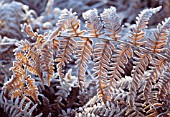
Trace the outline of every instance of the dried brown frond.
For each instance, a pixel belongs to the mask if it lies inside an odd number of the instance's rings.
[[[25,86],[24,85],[23,79],[26,73],[25,72],[22,67],[22,64],[18,62],[14,61],[16,62],[13,62],[13,67],[11,68],[13,72],[13,75],[9,81],[4,84],[3,89],[6,90],[6,94],[10,96],[11,95],[14,93],[14,97],[16,98],[17,96],[21,96],[22,98],[22,93],[21,89]]]
[[[31,96],[37,103],[38,101],[38,95],[39,93],[37,89],[38,89],[36,85],[34,83],[34,79],[33,79],[28,75],[27,77],[26,72],[24,67],[23,69],[24,65],[24,64],[19,63],[21,62],[15,62],[12,64],[14,64],[12,68],[11,68],[13,72],[13,76],[12,77],[9,81],[5,83],[3,89],[6,90],[6,94],[10,97],[12,95],[13,95],[15,99],[17,96],[21,96],[22,98],[26,96]]]
[[[157,29],[157,30],[153,32],[155,39],[156,40],[154,40],[150,38],[147,39],[149,39],[149,43],[146,44],[148,45],[150,50],[154,53],[158,53],[162,52],[166,49],[165,47],[167,43],[169,34],[168,30],[170,29],[170,18],[166,19],[165,19],[164,23],[163,21],[162,24],[158,24]]]
[[[103,41],[103,43],[96,43],[94,51],[94,59],[93,61],[95,62],[94,67],[95,68],[93,68],[95,72],[94,71],[94,75],[98,81],[97,83],[98,89],[98,94],[101,99],[102,97],[102,99],[104,102],[109,101],[111,97],[110,97],[106,91],[108,83],[106,82],[108,82],[107,77],[109,76],[107,76],[109,68],[109,63],[111,58],[112,50],[114,50],[114,44],[113,46],[112,42],[108,41]]]
[[[129,59],[132,57],[133,57],[133,51],[130,45],[128,44],[121,44],[116,47],[120,48],[115,50],[116,54],[113,54],[111,60],[112,60],[110,64],[111,64],[110,71],[111,69],[111,77],[110,75],[111,80],[115,81],[119,81],[121,78],[121,74],[124,74],[125,73],[123,69],[125,68],[125,64],[127,64]]]
[[[26,22],[23,26],[23,31],[27,33],[30,37],[38,37],[38,33],[34,32],[33,31],[30,25],[27,25]]]
[[[38,94],[39,94],[37,86],[33,83],[35,83],[35,80],[32,78],[31,77],[29,74],[25,79],[25,84],[26,82],[27,87],[24,87],[23,91],[26,95],[31,96],[37,103],[38,101]]]
[[[16,60],[13,64],[13,67],[11,68],[13,72],[13,74],[10,80],[4,85],[3,89],[6,90],[6,94],[9,96],[14,95],[15,99],[18,96],[24,97],[25,96],[31,96],[34,101],[39,102],[38,98],[38,94],[39,94],[37,86],[34,84],[35,80],[29,75],[28,76],[28,71],[31,73],[35,75],[38,75],[41,80],[43,84],[47,82],[44,82],[44,78],[48,80],[47,81],[48,85],[50,85],[50,79],[52,78],[53,74],[53,55],[51,49],[50,51],[51,46],[49,45],[50,43],[45,40],[46,33],[42,36],[43,35],[38,35],[31,30],[31,27],[30,27],[25,24],[25,28],[24,29],[29,35],[33,37],[37,37],[37,39],[35,43],[31,43],[25,40],[26,41],[20,41],[22,42],[17,44],[16,43],[17,47],[14,51],[16,53],[14,53]]]
[[[109,9],[105,9],[100,15],[96,9],[87,11],[82,15],[86,21],[85,26],[87,30],[81,30],[80,20],[72,10],[64,9],[57,24],[57,28],[51,35],[49,34],[40,35],[33,31],[29,25],[24,24],[23,30],[30,36],[37,40],[33,43],[25,40],[15,45],[18,47],[14,50],[16,61],[13,62],[13,67],[11,67],[13,74],[10,80],[3,85],[4,95],[0,88],[0,108],[3,106],[8,113],[10,108],[16,108],[23,112],[23,108],[33,111],[37,104],[34,104],[30,102],[38,103],[37,109],[34,112],[44,116],[80,116],[123,117],[127,116],[134,117],[139,117],[168,116],[170,104],[170,85],[169,81],[170,73],[169,65],[170,59],[169,42],[168,44],[170,22],[170,18],[165,20],[163,23],[158,25],[157,30],[153,33],[156,40],[150,39],[146,45],[143,39],[145,39],[145,32],[144,32],[150,17],[161,9],[161,7],[151,9],[147,9],[141,12],[137,18],[136,24],[131,29],[130,41],[121,41],[123,39],[124,29],[121,33],[122,28],[120,19],[115,7],[110,7]],[[76,72],[72,73],[73,65],[77,66],[77,77],[71,75]],[[53,3],[48,2],[46,13],[49,14]],[[56,62],[57,66],[57,71],[53,67]],[[74,53],[77,58],[76,63],[74,60]],[[21,101],[20,107],[18,108],[18,101]],[[90,70],[92,66],[93,67],[92,76]],[[15,103],[14,107],[7,104],[11,104]],[[56,55],[55,63],[53,57]],[[13,110],[10,110],[10,115],[12,114]],[[89,76],[86,77],[86,70]],[[122,37],[118,34],[122,33]],[[94,67],[90,64],[94,63]],[[44,86],[44,84],[48,84],[48,86]],[[25,103],[25,99],[29,104]],[[30,116],[32,116],[32,112],[30,112]],[[93,41],[95,45],[93,48]],[[41,108],[41,106],[47,106],[45,107]],[[93,63],[91,60],[93,57]],[[67,73],[67,68],[69,69]]]
[[[78,73],[76,74],[78,74],[79,82],[80,87],[82,88],[84,81],[85,74],[87,66],[87,64],[89,61],[89,59],[91,59],[92,52],[93,50],[93,46],[92,48],[93,41],[89,38],[82,38],[81,37],[82,41],[78,41],[77,44],[77,48],[76,52],[77,56],[75,56],[79,59],[76,61],[77,66],[76,64],[76,68],[78,69]]]
[[[52,47],[52,49],[55,50],[59,51],[57,50],[59,50],[58,46],[59,48],[59,40],[56,38],[55,38],[51,41],[53,41],[52,44],[53,42]]]
[[[148,70],[148,73],[146,77],[146,81],[145,86],[143,90],[143,94],[145,98],[145,99],[148,103],[149,99],[148,100],[153,84],[154,83],[156,83],[157,78],[158,80],[159,75],[159,71],[154,67],[153,66],[149,72]]]
[[[145,106],[143,107],[145,114],[146,112],[145,116],[148,117],[153,117],[158,115],[158,111],[153,108],[150,104],[147,103],[143,105]]]
[[[18,53],[23,53],[19,55],[22,55],[24,59],[21,61],[19,62],[23,62],[27,67],[26,69],[32,73],[39,76],[39,77],[42,81],[44,83],[43,75],[42,71],[43,72],[41,68],[40,55],[36,44],[32,44],[25,40],[26,41],[22,41],[22,44],[18,44],[18,48],[15,49],[15,51],[16,57],[20,59],[20,57],[21,56],[17,57]],[[25,53],[27,54],[24,54]]]
[[[64,38],[63,40],[60,40],[59,47],[58,55],[55,57],[57,57],[55,61],[58,62],[57,67],[59,74],[60,78],[62,79],[64,76],[63,72],[63,68],[66,64],[67,63],[72,60],[71,57],[72,54],[74,53],[73,50],[76,46],[76,41],[70,37],[66,37],[68,38]]]
[[[50,42],[47,43],[42,45],[42,50],[41,48],[39,52],[40,54],[40,59],[41,57],[40,61],[41,65],[41,69],[43,70],[44,77],[47,78],[47,83],[49,87],[50,83],[50,80],[53,76],[53,68],[54,70],[53,65],[54,67],[53,60],[53,51],[52,53]]]
[[[136,90],[139,88],[140,84],[140,82],[143,78],[144,72],[146,69],[146,68],[150,62],[151,60],[152,62],[152,57],[149,51],[143,49],[143,50],[141,49],[140,51],[142,52],[136,51],[135,50],[135,54],[139,57],[134,57],[135,61],[134,62],[135,65],[133,69],[131,75],[132,73],[132,79],[133,77],[130,87],[129,91],[130,90],[129,96],[130,94],[130,101],[129,99],[130,103],[129,101],[130,106],[133,106],[134,100],[136,94]]]
[[[165,98],[168,94],[169,96],[169,91],[170,87],[169,89],[170,81],[170,65],[168,66],[167,67],[165,71],[159,80],[157,84],[158,86],[159,92],[159,96],[160,94],[161,98]]]

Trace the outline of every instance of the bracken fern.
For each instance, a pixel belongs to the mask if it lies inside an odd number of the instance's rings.
[[[85,30],[82,30],[81,24],[75,12],[71,10],[64,9],[57,24],[57,29],[51,33],[42,35],[32,31],[31,27],[25,23],[23,27],[24,31],[32,38],[36,38],[36,40],[33,44],[26,40],[20,42],[14,51],[15,59],[11,68],[13,72],[11,79],[4,84],[0,99],[1,97],[0,105],[6,112],[10,111],[9,115],[11,116],[13,109],[18,112],[18,115],[25,116],[29,115],[48,116],[74,116],[78,117],[95,116],[109,117],[116,116],[132,116],[136,117],[145,116],[149,117],[156,116],[170,116],[170,78],[170,55],[168,39],[170,27],[170,18],[165,19],[162,24],[158,24],[157,29],[153,31],[153,36],[147,38],[145,30],[151,16],[159,11],[161,7],[146,9],[142,11],[136,19],[136,24],[133,25],[130,30],[130,34],[126,37],[121,32],[123,28],[120,17],[116,12],[116,7],[110,7],[99,14],[97,9],[88,10],[82,14],[85,21]],[[75,65],[77,72],[73,77],[71,70],[67,71],[67,65],[76,58]],[[88,70],[89,63],[93,61],[94,64],[93,71]],[[96,91],[92,95],[89,88],[92,88]],[[87,74],[93,77],[93,81],[87,78]],[[43,109],[37,108],[41,105],[47,105]],[[20,110],[20,112],[16,109],[17,105]],[[41,80],[37,81],[36,76]],[[29,103],[30,107],[25,106]],[[21,99],[20,103],[16,102]],[[126,38],[123,42],[122,38]],[[26,108],[23,110],[23,105]]]

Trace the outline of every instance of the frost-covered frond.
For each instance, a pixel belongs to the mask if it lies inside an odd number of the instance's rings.
[[[64,40],[60,40],[59,45],[59,51],[56,57],[56,60],[54,61],[58,62],[57,67],[57,69],[59,73],[59,75],[61,79],[64,78],[63,69],[64,66],[66,66],[66,63],[70,63],[68,62],[72,60],[71,57],[71,56],[74,52],[74,50],[76,46],[76,41],[70,37],[67,38],[62,39]]]
[[[52,43],[48,42],[45,44],[45,43],[43,44],[41,49],[39,49],[40,59],[41,57],[40,61],[41,65],[42,72],[43,70],[43,75],[46,81],[45,81],[48,86],[50,86],[50,81],[53,76],[54,70],[53,72],[54,68],[53,65],[54,67],[53,50],[51,48],[51,44]],[[54,44],[54,42],[55,38],[53,41],[53,46]],[[42,41],[41,39],[40,41]]]
[[[170,63],[169,66],[167,66],[166,70],[159,80],[158,83],[159,91],[159,95],[163,96],[168,95],[170,95],[169,93],[170,91],[169,92],[170,88],[169,85],[170,87]]]
[[[35,80],[31,78],[31,76],[30,75],[26,76],[26,71],[22,67],[23,64],[22,64],[18,62],[14,62],[14,64],[12,68],[11,68],[13,72],[13,76],[12,77],[9,81],[4,84],[3,89],[4,89],[6,94],[9,96],[13,95],[16,99],[17,96],[25,97],[23,96],[31,96],[37,103],[38,101],[38,94],[39,94],[37,86],[35,84]]]
[[[59,110],[62,110],[62,108],[70,108],[74,106],[75,106],[75,100],[76,100],[79,93],[78,90],[79,89],[78,84],[78,78],[74,76],[73,77],[71,73],[72,71],[73,70],[69,70],[66,74],[63,79],[63,83],[62,81],[59,85],[56,86],[57,90],[55,93],[55,97],[56,97],[54,101],[56,102],[59,107]]]
[[[21,116],[27,117],[31,117],[33,116],[33,112],[37,106],[37,104],[35,104],[31,101],[28,101],[26,97],[24,97],[21,99],[20,100],[19,96],[15,99],[13,95],[11,97],[9,100],[4,96],[3,97],[3,92],[1,92],[0,101],[0,107],[2,107],[7,114],[11,117],[23,117]]]
[[[145,82],[146,80],[145,86],[143,90],[143,94],[146,101],[148,102],[149,100],[149,96],[152,89],[153,84],[158,80],[159,76],[159,71],[155,68],[157,67],[152,67],[150,71],[149,70],[148,74],[145,79],[146,79]]]
[[[92,52],[93,50],[93,46],[92,48],[93,41],[89,38],[82,38],[81,37],[82,41],[78,41],[77,44],[77,48],[76,52],[77,56],[76,57],[78,58],[76,62],[76,68],[78,69],[78,73],[76,74],[78,74],[79,82],[80,87],[82,88],[84,81],[85,74],[88,62],[89,62],[89,59],[91,59]]]
[[[33,31],[30,25],[27,25],[25,22],[22,28],[24,28],[22,30],[27,33],[28,36],[33,37],[38,37],[38,33],[37,32],[33,32]]]
[[[26,82],[27,87],[24,88],[23,91],[26,95],[30,96],[36,101],[38,101],[38,94],[39,94],[37,86],[35,84],[35,80],[32,78],[31,77],[29,74],[25,79],[25,84]]]
[[[157,70],[161,73],[163,73],[166,68],[166,67],[168,63],[167,58],[163,56],[157,56],[157,58],[154,58],[152,62],[152,64],[155,68],[156,67]]]
[[[57,49],[58,49],[58,40],[56,39],[52,40],[52,43],[51,40],[47,40],[47,35],[45,32],[44,35],[40,35],[35,32],[33,32],[32,27],[31,29],[30,25],[24,24],[23,29],[31,38],[36,38],[36,42],[34,43],[30,43],[30,42],[26,40],[24,42],[22,39],[21,43],[18,43],[17,45],[18,47],[14,50],[15,52],[15,54],[19,61],[20,58],[20,56],[24,57],[25,57],[24,64],[27,65],[26,69],[32,73],[36,75],[38,75],[41,80],[43,84],[46,83],[45,81],[44,83],[44,78],[47,82],[47,84],[50,85],[50,79],[52,78],[53,72],[53,50],[50,48]],[[19,52],[20,54],[20,55],[18,58],[17,56]],[[20,62],[24,62],[22,61],[20,61]]]
[[[170,76],[170,69],[169,64],[165,67],[164,71],[165,70],[161,75],[157,81],[152,88],[152,89],[149,95],[149,99],[148,101],[153,109],[158,112],[157,113],[157,114],[154,115],[159,115],[164,117],[165,115],[165,117],[168,116],[170,104],[169,102],[169,98],[170,84],[169,80]],[[160,113],[159,111],[160,109],[164,111]]]
[[[118,49],[115,50],[116,53],[112,55],[111,61],[112,60],[110,63],[111,65],[110,69],[111,77],[110,75],[111,80],[115,82],[115,81],[119,81],[121,78],[121,74],[124,74],[125,73],[123,69],[125,68],[125,63],[126,65],[128,61],[133,55],[133,51],[130,45],[126,44],[120,44],[119,46],[118,44]]]
[[[143,10],[139,15],[140,16],[135,19],[137,19],[136,24],[139,30],[142,29],[147,28],[147,25],[149,20],[152,15],[159,11],[162,7],[160,6],[161,7],[147,9]]]
[[[106,105],[102,102],[101,103],[101,99],[97,99],[99,100],[96,100],[95,104],[92,104],[85,108],[81,108],[79,111],[79,113],[76,113],[76,117],[82,117],[80,116],[87,117],[102,117],[100,116],[105,117],[111,117],[115,116],[117,117],[122,116],[124,115],[126,110],[127,110],[128,106],[121,105],[111,102],[107,102]]]
[[[151,52],[149,52],[146,50],[139,50],[142,52],[136,51],[135,50],[135,54],[138,56],[133,58],[135,59],[134,63],[135,65],[133,67],[132,74],[131,72],[132,78],[133,78],[129,89],[130,91],[130,103],[129,101],[130,106],[133,106],[136,93],[136,92],[138,89],[140,85],[140,81],[142,81],[144,73],[144,72],[146,69],[146,68],[150,62],[151,60],[152,62],[152,57],[150,53]]]
[[[153,60],[150,64],[153,66],[150,66],[151,71],[150,69],[147,74],[148,74],[146,77],[146,81],[144,89],[143,88],[144,94],[143,92],[145,99],[148,101],[146,102],[150,101],[149,99],[151,96],[150,95],[153,85],[155,85],[158,80],[160,77],[164,72],[165,71],[168,64],[167,60],[166,62],[166,57],[160,56],[156,57],[158,58],[153,58]]]
[[[66,9],[64,9],[62,15],[61,13],[60,20],[58,22],[58,27],[61,27],[62,29],[67,31],[67,33],[69,33],[71,37],[77,36],[83,34],[84,32],[85,31],[80,31],[80,20],[78,20],[78,16],[76,16],[77,13],[75,12],[73,13],[71,8],[69,11]]]
[[[70,14],[70,17],[67,23],[68,23],[68,25],[67,30],[66,30],[68,34],[72,37],[81,35],[85,32],[83,31],[81,31],[80,28],[80,20],[78,20],[78,16],[76,16],[77,13],[76,12],[72,13],[72,9],[70,9],[70,11],[65,12],[68,14]]]
[[[103,27],[103,25],[98,15],[98,13],[97,9],[92,9],[94,10],[89,10],[85,12],[82,14],[84,19],[86,20],[86,22],[85,27],[89,29],[90,30],[87,30],[90,36],[95,37],[97,37],[101,35],[101,32],[100,32]]]
[[[95,72],[94,73],[95,78],[98,80],[97,85],[98,91],[98,95],[104,102],[109,101],[111,97],[108,94],[107,86],[108,84],[107,76],[109,68],[109,64],[111,57],[113,49],[114,51],[114,46],[112,42],[108,41],[103,41],[103,43],[98,43],[95,45],[94,54],[94,59],[93,61],[95,62],[94,67],[95,68],[93,68]]]
[[[154,53],[158,53],[162,52],[166,49],[165,47],[167,43],[169,34],[169,31],[167,30],[170,30],[170,18],[166,18],[164,22],[161,23],[163,24],[158,24],[157,29],[157,30],[153,32],[154,36],[155,39],[148,38],[149,43],[146,44],[148,45],[150,50]]]
[[[117,40],[121,37],[117,34],[121,31],[121,21],[118,14],[116,13],[116,9],[115,7],[111,7],[108,9],[104,9],[103,13],[99,14],[101,15],[101,19],[103,20],[105,32],[105,35],[113,39],[113,40]]]
[[[63,30],[66,30],[67,28],[71,23],[72,22],[74,22],[72,21],[77,19],[77,16],[74,15],[76,15],[75,11],[74,13],[72,13],[72,9],[69,10],[65,9],[64,9],[61,14],[60,16],[60,20],[57,22],[57,26]]]
[[[39,35],[31,30],[31,27],[26,25],[23,26],[25,26],[24,30],[28,33],[29,36],[36,37],[37,39],[35,43],[31,43],[25,40],[23,41],[22,39],[21,43],[16,43],[17,47],[18,48],[14,49],[14,53],[16,61],[13,62],[13,67],[11,67],[13,74],[11,78],[8,82],[5,83],[3,88],[5,91],[6,95],[11,96],[12,94],[16,98],[17,96],[24,97],[24,96],[31,97],[35,102],[39,102],[38,98],[38,94],[39,94],[37,86],[35,85],[35,81],[29,74],[28,76],[28,72],[38,76],[44,85],[45,84],[50,85],[50,79],[52,78],[53,74],[53,56],[50,43],[49,41],[45,39],[46,34],[42,35]]]
[[[32,44],[25,40],[24,42],[23,40],[21,44],[17,44],[18,48],[17,48],[14,50],[16,55],[16,58],[18,58],[18,61],[24,63],[22,64],[28,65],[26,69],[32,73],[39,76],[39,77],[42,81],[44,84],[43,73],[43,72],[41,68],[40,58],[37,46],[36,44]],[[28,54],[23,54],[26,53]]]
[[[3,87],[3,88],[6,92],[5,93],[9,95],[14,94],[14,97],[21,96],[22,96],[22,93],[20,89],[23,87],[24,87],[23,76],[24,78],[25,72],[22,68],[22,64],[15,61],[14,63],[13,61],[13,67],[11,68],[13,72],[13,74],[10,80],[5,83]]]
[[[19,41],[14,52],[15,60],[11,69],[13,74],[7,83],[0,84],[0,91],[1,95],[0,100],[0,114],[3,109],[11,116],[18,114],[25,117],[23,110],[26,109],[27,114],[29,110],[30,116],[35,116],[32,113],[50,117],[57,116],[75,116],[84,117],[89,116],[98,117],[137,117],[168,116],[170,104],[169,102],[170,98],[169,68],[170,56],[169,45],[167,41],[169,37],[168,31],[170,26],[170,18],[166,19],[163,23],[158,25],[157,29],[154,34],[155,40],[150,39],[150,41],[147,48],[145,42],[140,41],[145,38],[145,34],[149,18],[155,13],[160,10],[161,7],[151,9],[147,9],[142,12],[137,19],[136,24],[132,27],[130,39],[130,42],[121,40],[119,33],[121,30],[121,23],[115,7],[110,7],[109,9],[105,9],[99,16],[96,8],[83,13],[83,16],[86,21],[85,26],[87,28],[85,31],[81,30],[81,25],[75,11],[64,9],[57,24],[57,29],[52,33],[40,35],[33,31],[29,25],[24,24],[23,30],[27,33],[27,35],[35,39],[30,42],[25,40]],[[122,37],[127,35],[123,32],[129,28],[124,28],[121,33]],[[49,0],[49,11],[52,6],[53,0]],[[92,70],[93,76],[91,73],[91,67],[93,67],[94,73]],[[77,76],[72,76],[77,71],[78,71]],[[56,56],[55,63],[53,57]],[[35,111],[34,112],[30,112],[31,109]],[[0,25],[4,22],[0,21]],[[77,60],[71,59],[75,57]],[[93,48],[93,41],[95,45]],[[86,78],[86,72],[88,75]],[[43,86],[47,84],[49,86]]]
[[[148,20],[149,22],[150,17],[161,9],[161,7],[156,7],[158,8],[152,8],[143,10],[136,19],[137,19],[136,23],[132,28],[130,32],[131,34],[132,35],[128,37],[132,40],[129,40],[132,45],[136,46],[140,46],[144,44],[146,42],[140,42],[145,36],[145,32],[144,34],[143,29],[147,28]]]
[[[71,8],[70,10],[64,9],[61,14],[59,18],[60,18],[57,23],[58,28],[50,35],[49,39],[51,40],[60,35],[61,35],[61,33],[67,29],[68,29],[68,32],[71,33],[71,36],[77,36],[82,34],[83,32],[84,31],[80,31],[80,21],[77,19],[76,12],[73,13]]]

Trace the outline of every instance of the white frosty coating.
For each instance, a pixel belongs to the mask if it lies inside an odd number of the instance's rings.
[[[0,54],[2,54],[4,52],[9,50],[11,46],[14,46],[17,41],[18,43],[18,40],[9,38],[7,37],[2,38],[0,35]]]
[[[85,27],[91,29],[99,29],[100,28],[102,24],[99,18],[97,9],[91,9],[93,10],[89,10],[85,12],[82,14],[84,19],[87,20],[86,23]]]
[[[160,6],[156,8],[154,8],[146,9],[141,12],[137,18],[136,16],[137,22],[136,20],[136,25],[138,28],[139,29],[147,28],[147,25],[146,25],[151,16],[157,12],[163,7]]]
[[[170,16],[169,18],[165,18],[165,21],[162,21],[162,25],[161,30],[167,29],[170,30]],[[157,27],[158,27],[158,26],[157,25]]]
[[[22,98],[22,99],[21,101],[18,95],[14,101],[14,96],[12,95],[10,100],[9,100],[4,96],[3,95],[4,92],[2,91],[0,94],[0,107],[3,107],[5,112],[8,112],[9,116],[14,117],[21,117],[19,116],[29,117],[33,116],[33,112],[35,108],[36,108],[38,104],[36,104],[33,106],[30,105],[34,103],[31,101],[28,102],[28,100],[26,100],[26,97]],[[41,114],[42,116],[41,112],[39,115]],[[13,111],[14,110],[16,111]]]
[[[169,18],[165,18],[165,21],[162,21],[162,25],[160,22],[157,26],[157,31],[154,32],[154,35],[156,39],[162,38],[160,37],[163,36],[159,33],[168,33],[168,30],[170,30],[170,16]],[[165,38],[166,42],[168,38]]]
[[[59,28],[62,28],[63,30],[67,30],[66,29],[70,24],[72,21],[77,19],[76,13],[77,14],[76,12],[73,13],[71,8],[69,11],[66,9],[65,8],[62,12],[61,16],[59,17],[60,19],[57,24]]]
[[[117,13],[116,12],[116,8],[115,7],[111,7],[107,9],[104,9],[104,11],[101,15],[102,21],[103,19],[105,29],[105,33],[110,34],[114,34],[119,30],[121,25],[121,21]]]
[[[148,39],[150,43],[146,44],[149,45],[153,50],[154,52],[155,50],[156,47],[158,49],[156,49],[159,53],[160,52],[166,49],[164,48],[167,44],[168,47],[167,41],[168,43],[168,37],[169,35],[168,30],[170,30],[170,17],[168,18],[166,18],[165,21],[162,21],[162,25],[160,22],[157,26],[157,30],[153,31],[153,35],[155,39],[148,38]],[[155,40],[157,41],[154,41]]]

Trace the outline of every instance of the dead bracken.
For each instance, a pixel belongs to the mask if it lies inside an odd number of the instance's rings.
[[[121,19],[115,8],[117,7],[110,6],[112,7],[104,9],[102,13],[98,13],[98,9],[91,9],[83,13],[82,16],[85,21],[85,25],[82,25],[83,20],[78,19],[77,13],[72,10],[65,9],[61,11],[57,23],[57,27],[54,31],[41,34],[38,32],[34,31],[31,25],[25,23],[22,27],[24,32],[28,35],[29,40],[23,39],[15,41],[11,44],[16,48],[13,50],[15,58],[13,61],[13,66],[9,69],[12,70],[12,75],[7,76],[7,72],[2,65],[0,68],[4,71],[5,77],[0,77],[0,82],[3,82],[0,91],[0,112],[6,113],[10,117],[57,117],[127,117],[166,117],[170,116],[170,42],[170,17],[159,23],[156,29],[152,31],[152,35],[147,36],[147,26],[152,15],[156,14],[160,11],[162,7],[151,8],[143,10],[136,18],[136,22],[129,29],[124,27],[123,27]],[[129,30],[128,34],[122,33],[122,30]],[[53,26],[49,22],[51,29]],[[3,43],[0,40],[1,47]],[[1,20],[0,24],[4,22]]]

